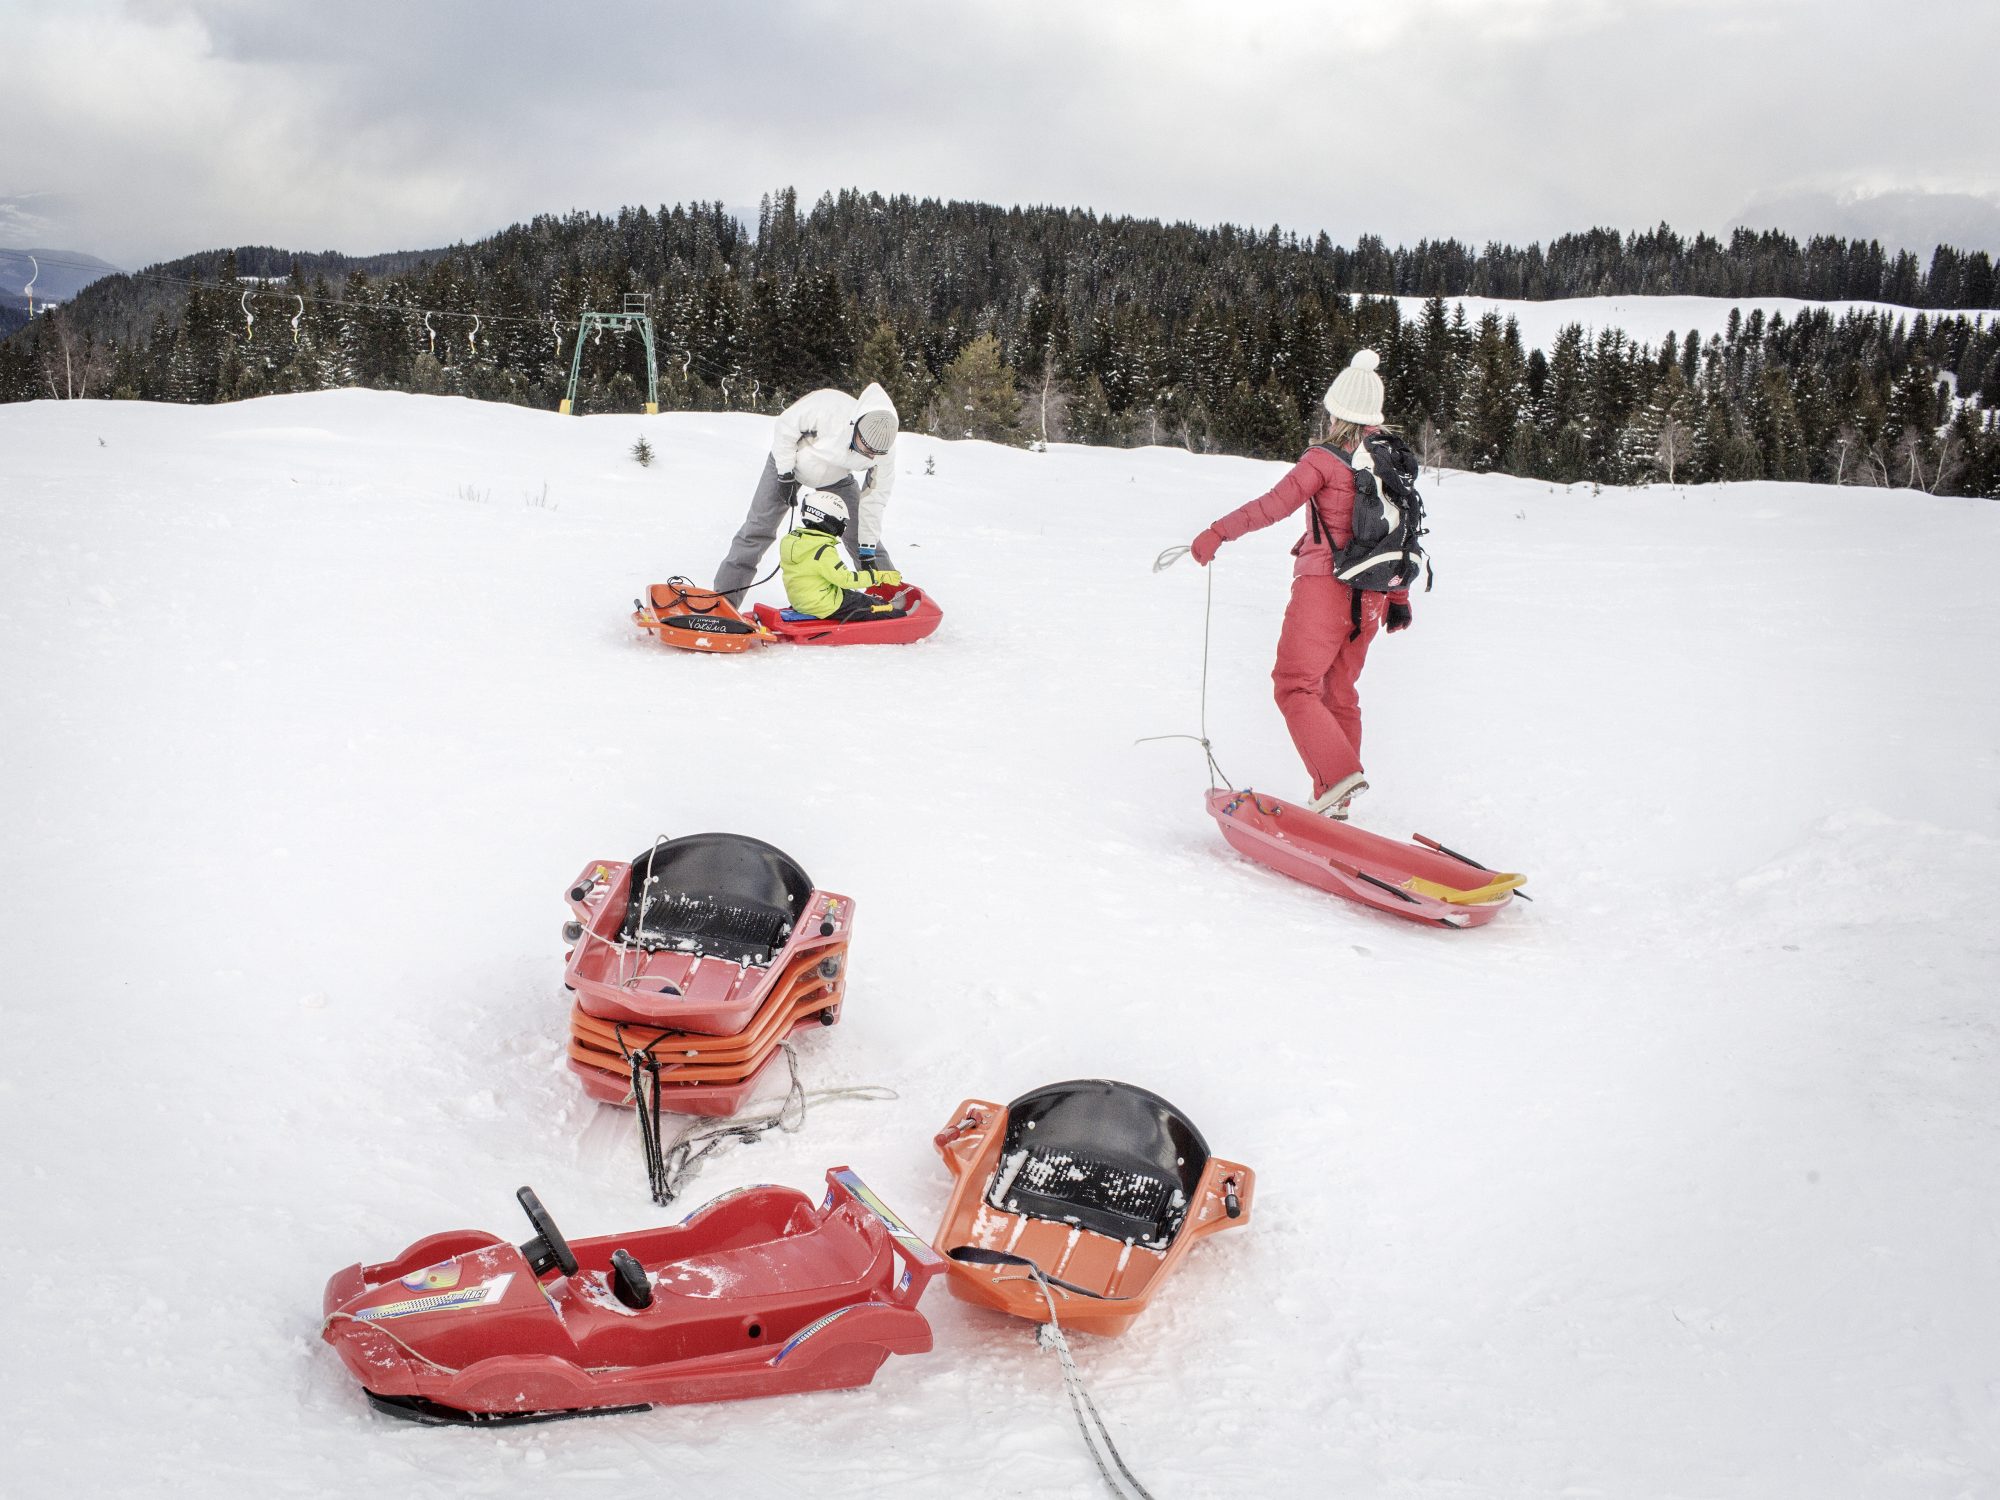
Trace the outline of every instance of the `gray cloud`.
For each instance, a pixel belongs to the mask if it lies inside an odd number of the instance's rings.
[[[1010,202],[1075,203],[1115,212],[1387,236],[1530,239],[1596,224],[1723,229],[1753,205],[1794,195],[1923,190],[2000,195],[2000,170],[1979,107],[2000,41],[2000,8],[1985,0],[1906,0],[1892,24],[1865,0],[1415,0],[1393,5],[1336,0],[1011,0],[712,3],[304,3],[300,0],[0,0],[0,33],[26,44],[0,103],[0,138],[11,142],[0,204],[33,190],[63,195],[37,234],[131,264],[230,241],[367,251],[471,238],[536,212],[716,198],[739,204],[789,182],[808,198],[839,185]]]

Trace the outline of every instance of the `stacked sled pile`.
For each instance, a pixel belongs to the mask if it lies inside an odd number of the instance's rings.
[[[736,1113],[794,1030],[838,1021],[853,905],[847,897],[817,890],[799,864],[771,845],[738,834],[708,833],[660,841],[631,862],[593,861],[567,892],[575,917],[564,929],[570,944],[564,983],[574,993],[568,1063],[591,1096],[609,1103],[657,1102],[658,1109],[720,1117]]]

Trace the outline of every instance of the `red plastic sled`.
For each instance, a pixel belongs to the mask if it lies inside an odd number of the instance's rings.
[[[788,1036],[803,1028],[834,1025],[839,1019],[854,906],[850,898],[817,889],[796,861],[763,841],[728,833],[707,833],[660,841],[630,862],[593,861],[570,887],[566,987],[574,993],[568,1063],[591,1097],[613,1104],[634,1104],[635,1057],[657,1080],[662,1109],[712,1117],[737,1113]]]
[[[901,617],[839,622],[812,619],[790,620],[781,610],[761,603],[752,606],[756,624],[779,638],[800,645],[899,644],[920,641],[935,632],[944,617],[937,604],[919,589],[910,588],[907,612]],[[880,585],[865,591],[885,602],[899,592],[899,586]]]
[[[693,586],[687,579],[678,577],[650,586],[646,601],[634,600],[633,622],[664,644],[684,649],[714,653],[736,653],[767,645],[774,639],[771,633],[739,613],[723,595]]]
[[[888,1355],[929,1352],[932,1332],[916,1304],[943,1262],[848,1169],[829,1169],[824,1202],[785,1187],[759,1186],[719,1198],[677,1225],[567,1243],[528,1187],[518,1193],[536,1236],[519,1247],[487,1232],[457,1230],[418,1240],[390,1262],[351,1265],[331,1278],[325,1291],[322,1333],[378,1409],[431,1424],[519,1421],[867,1385]]]
[[[1453,928],[1470,928],[1492,921],[1527,877],[1489,870],[1418,834],[1407,844],[1314,813],[1306,807],[1247,790],[1210,790],[1206,804],[1228,842],[1247,857],[1300,881],[1396,917]]]

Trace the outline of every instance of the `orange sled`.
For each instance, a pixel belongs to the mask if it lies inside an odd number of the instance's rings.
[[[938,605],[920,590],[910,586],[904,614],[891,617],[875,617],[843,622],[824,620],[758,603],[752,607],[756,625],[777,637],[800,645],[901,644],[922,640],[935,632],[944,617]],[[879,585],[865,592],[886,602],[903,590],[899,586]]]
[[[570,1021],[569,1065],[592,1098],[619,1105],[636,1104],[642,1084],[661,1109],[693,1115],[731,1115],[740,1109],[789,1036],[800,1029],[833,1025],[839,1019],[853,903],[844,896],[818,890],[797,863],[771,845],[738,834],[712,833],[659,841],[631,862],[593,861],[570,887],[565,986],[576,995]]]
[[[665,583],[650,585],[646,601],[634,600],[633,622],[665,644],[695,651],[734,653],[769,644],[776,638],[760,625],[745,617],[721,594],[695,587],[685,578],[676,577]]]
[[[1228,842],[1247,857],[1314,887],[1404,919],[1453,928],[1470,928],[1491,921],[1526,881],[1526,876],[1490,870],[1419,834],[1408,844],[1318,815],[1305,807],[1248,790],[1210,790],[1206,804]]]
[[[1063,1327],[1106,1335],[1119,1334],[1143,1311],[1197,1239],[1249,1221],[1256,1175],[1242,1164],[1212,1157],[1200,1132],[1170,1103],[1143,1088],[1098,1078],[1060,1083],[1035,1090],[1004,1106],[981,1100],[964,1101],[934,1143],[956,1181],[933,1245],[948,1258],[953,1295],[1019,1317],[1047,1323],[1053,1303]]]

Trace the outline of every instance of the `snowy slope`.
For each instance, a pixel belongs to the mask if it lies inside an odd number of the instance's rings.
[[[657,833],[731,828],[774,840],[859,907],[847,1019],[801,1046],[811,1084],[891,1084],[896,1102],[827,1104],[803,1130],[714,1160],[690,1198],[765,1179],[815,1189],[827,1164],[850,1162],[917,1225],[934,1225],[948,1186],[929,1141],[959,1100],[1103,1073],[1158,1089],[1261,1175],[1257,1222],[1198,1247],[1169,1296],[1120,1341],[1078,1340],[1082,1364],[1125,1452],[1158,1496],[1973,1496],[2000,1488],[2000,1053],[1990,996],[2000,952],[2000,511],[1984,502],[1770,484],[1599,493],[1452,473],[1432,486],[1440,583],[1367,669],[1369,826],[1427,833],[1532,877],[1536,899],[1472,934],[1405,927],[1281,880],[1229,853],[1202,812],[1199,752],[1136,737],[1195,729],[1205,585],[1215,588],[1210,725],[1228,773],[1292,795],[1301,785],[1265,676],[1289,567],[1277,530],[1154,577],[1151,556],[1270,482],[1280,466],[1159,450],[1021,452],[908,438],[891,539],[949,616],[923,646],[712,659],[663,652],[629,629],[626,601],[654,577],[712,569],[754,480],[767,424],[746,415],[575,419],[451,400],[346,391],[197,409],[86,403],[0,407],[6,898],[0,1180],[14,1262],[0,1354],[0,1494],[289,1495],[960,1494],[1094,1494],[1053,1363],[1019,1327],[932,1293],[937,1352],[890,1362],[867,1390],[495,1432],[413,1430],[374,1419],[316,1330],[325,1276],[448,1226],[522,1233],[511,1190],[530,1181],[573,1236],[655,1224],[625,1116],[584,1103],[561,1066],[560,887],[587,858],[631,856]],[[625,453],[643,431],[661,458],[643,471]]]
[[[1628,296],[1583,297],[1538,301],[1467,296],[1446,299],[1447,311],[1463,305],[1467,321],[1475,326],[1488,311],[1517,320],[1525,349],[1550,350],[1562,329],[1576,322],[1592,337],[1609,329],[1621,329],[1637,344],[1656,347],[1670,333],[1683,340],[1691,329],[1704,339],[1725,333],[1732,308],[1745,320],[1761,309],[1767,320],[1780,313],[1789,325],[1805,309],[1826,308],[1837,322],[1851,314],[1882,314],[1911,324],[1920,313],[1933,321],[1965,316],[1982,326],[1997,315],[1986,309],[1949,310],[1915,309],[1875,301],[1845,300],[1811,301],[1789,297]],[[1401,296],[1394,298],[1404,320],[1421,320],[1427,298]]]

